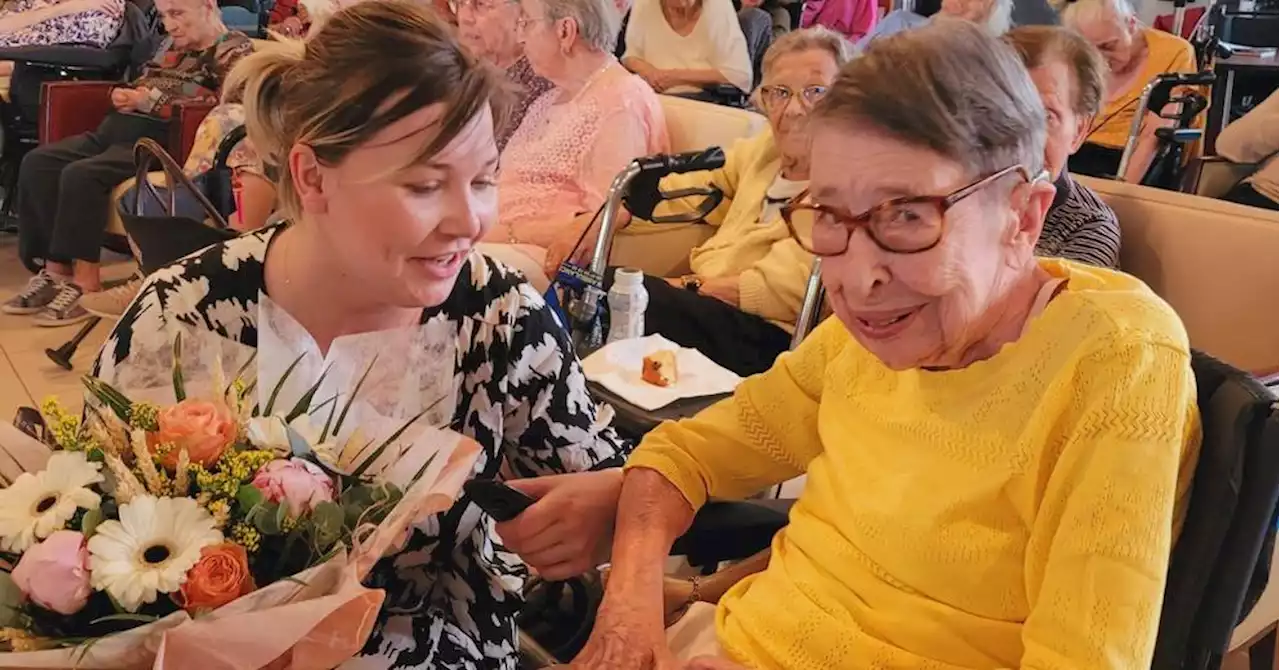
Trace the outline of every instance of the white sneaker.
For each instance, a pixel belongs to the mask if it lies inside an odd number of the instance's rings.
[[[113,288],[104,291],[88,293],[81,297],[80,304],[87,312],[96,316],[113,320],[119,319],[140,291],[143,284],[143,280],[135,278]]]

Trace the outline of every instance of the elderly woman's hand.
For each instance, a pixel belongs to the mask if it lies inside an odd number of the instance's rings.
[[[667,646],[665,632],[660,619],[653,621],[630,601],[615,605],[606,601],[599,611],[593,631],[587,643],[571,664],[575,670],[679,670],[680,664]]]

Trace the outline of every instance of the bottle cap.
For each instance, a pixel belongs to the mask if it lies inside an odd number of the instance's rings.
[[[632,268],[620,268],[615,271],[614,282],[614,286],[624,286],[629,288],[643,285],[644,274],[639,270]]]

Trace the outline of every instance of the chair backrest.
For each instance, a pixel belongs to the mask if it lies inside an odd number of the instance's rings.
[[[661,95],[660,99],[667,125],[672,152],[679,153],[701,150],[713,146],[729,147],[738,139],[753,136],[767,127],[767,121],[763,116],[749,111],[671,96]]]
[[[1116,213],[1122,230],[1121,269],[1143,280],[1176,310],[1187,329],[1192,346],[1241,369],[1255,373],[1274,370],[1279,364],[1277,354],[1280,347],[1280,282],[1275,271],[1280,262],[1280,230],[1274,213],[1223,201],[1110,181],[1079,177],[1078,181],[1093,188]]]
[[[1270,541],[1274,541],[1277,500],[1277,470],[1280,466],[1280,451],[1276,450],[1277,424],[1275,397],[1248,374],[1195,351],[1191,365],[1195,373],[1203,435],[1185,522],[1171,558],[1152,670],[1198,670],[1218,667],[1236,625],[1241,621],[1264,586],[1271,557]]]

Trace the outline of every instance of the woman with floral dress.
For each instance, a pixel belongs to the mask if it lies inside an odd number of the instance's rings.
[[[515,669],[517,653],[514,617],[526,564],[548,579],[563,579],[591,568],[593,550],[611,524],[625,449],[599,417],[567,338],[546,304],[518,274],[474,251],[474,245],[497,218],[495,120],[504,104],[494,75],[459,45],[448,26],[428,9],[397,0],[368,0],[335,14],[305,46],[255,53],[233,72],[228,88],[244,83],[248,135],[266,163],[281,166],[277,186],[286,221],[204,250],[152,275],[103,347],[96,369],[107,381],[127,373],[177,328],[195,329],[257,348],[275,324],[259,315],[267,300],[290,320],[319,355],[373,338],[421,329],[442,333],[451,351],[431,353],[411,348],[381,352],[380,360],[395,361],[399,375],[447,390],[443,421],[482,445],[474,476],[492,478],[505,471],[531,478],[510,483],[538,500],[511,523],[499,524],[465,499],[418,524],[404,548],[376,565],[369,584],[386,590],[384,609],[362,654],[341,666],[349,670],[428,668]],[[520,551],[519,557],[501,544],[499,534]]]
[[[79,44],[103,48],[116,38],[122,25],[125,0],[10,0],[0,5],[0,48],[63,44]]]

